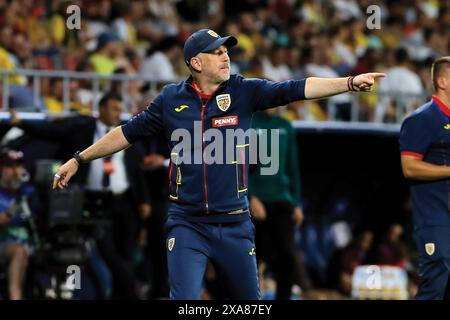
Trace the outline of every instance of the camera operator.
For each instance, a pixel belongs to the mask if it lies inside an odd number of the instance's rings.
[[[37,201],[34,187],[27,183],[28,175],[22,163],[23,157],[22,152],[6,149],[0,150],[0,262],[6,261],[9,299],[14,300],[19,300],[23,298],[23,287],[28,263],[28,259],[32,249],[32,242],[30,233],[27,227],[27,223],[31,213],[29,206],[35,208]]]
[[[133,269],[133,256],[137,247],[139,220],[147,218],[150,214],[149,196],[141,168],[141,158],[134,148],[129,148],[124,151],[113,155],[104,159],[100,159],[80,166],[80,174],[74,182],[84,187],[91,194],[97,195],[102,199],[109,195],[109,204],[112,227],[106,227],[102,238],[97,240],[97,245],[101,255],[112,272],[114,285],[112,298],[137,299],[137,284]],[[105,134],[120,124],[120,116],[123,109],[123,103],[120,95],[113,93],[106,93],[99,101],[98,117],[79,115],[38,124],[22,121],[14,111],[10,110],[11,115],[10,124],[20,128],[33,137],[59,143],[58,158],[63,159],[71,158],[73,150],[82,150],[99,139]]]

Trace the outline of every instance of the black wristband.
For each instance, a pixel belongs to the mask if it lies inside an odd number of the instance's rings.
[[[358,91],[356,90],[355,89],[353,83],[354,76],[350,76],[350,78],[349,76],[347,80],[348,90],[351,91]]]
[[[82,158],[80,154],[81,153],[80,151],[76,151],[73,156],[73,157],[78,163],[80,165],[87,162],[87,161]]]

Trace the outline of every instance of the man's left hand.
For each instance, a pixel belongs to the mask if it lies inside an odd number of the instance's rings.
[[[382,77],[383,77],[387,76],[383,73],[363,73],[365,74],[360,74],[354,77],[353,80],[353,86],[356,91],[371,91],[376,79]]]

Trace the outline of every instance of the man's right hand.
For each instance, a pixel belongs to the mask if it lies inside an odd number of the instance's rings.
[[[250,209],[251,215],[254,219],[262,221],[266,219],[266,212],[264,204],[256,197],[252,196],[250,200]]]
[[[63,189],[68,186],[68,183],[72,176],[77,172],[79,165],[77,161],[73,158],[72,158],[62,165],[54,176],[53,185],[53,189],[58,188]]]

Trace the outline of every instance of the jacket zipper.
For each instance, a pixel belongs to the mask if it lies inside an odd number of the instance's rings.
[[[205,156],[205,152],[206,144],[205,146],[204,127],[204,117],[205,113],[206,105],[209,100],[204,104],[202,99],[203,98],[199,97],[202,107],[201,113],[202,133],[202,154],[203,166],[204,184],[204,188],[205,200],[204,198],[206,214],[209,214],[208,193],[207,185],[206,168]],[[193,85],[189,84],[193,89],[193,90],[197,91],[194,87]]]
[[[205,203],[206,213],[207,214],[209,214],[208,197],[207,183],[206,174],[205,149],[207,147],[205,146],[204,127],[204,117],[206,106],[206,104],[203,104],[203,100],[202,103],[201,119],[202,125],[202,147],[203,145],[202,152],[203,167],[204,181]]]

